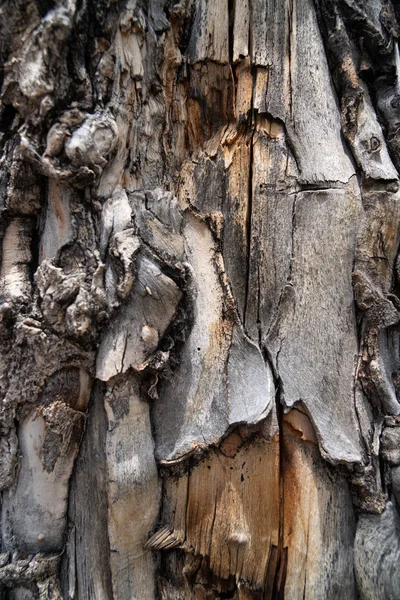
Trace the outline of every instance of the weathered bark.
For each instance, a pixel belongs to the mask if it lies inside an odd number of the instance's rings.
[[[398,43],[400,10],[395,0],[90,0],[15,0],[0,7],[0,175],[1,207],[0,328],[1,367],[0,457],[1,519],[0,598],[98,600],[337,599],[399,599],[400,461],[399,241],[400,237],[400,60]]]

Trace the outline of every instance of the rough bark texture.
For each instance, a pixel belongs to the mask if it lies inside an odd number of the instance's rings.
[[[394,0],[52,0],[12,0],[0,6],[0,227],[1,255],[0,278],[0,458],[1,520],[0,597],[5,600],[213,600],[229,598],[239,600],[398,600],[400,596],[400,353],[399,349],[400,105],[399,4]]]

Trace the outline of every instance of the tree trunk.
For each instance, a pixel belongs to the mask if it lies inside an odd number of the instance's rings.
[[[0,9],[1,98],[0,127],[1,253],[0,351],[1,355],[0,471],[1,503],[0,597],[5,600],[214,600],[228,598],[239,600],[395,600],[400,598],[400,397],[398,245],[400,236],[400,58],[398,44],[400,9],[395,0],[137,0],[7,0]]]

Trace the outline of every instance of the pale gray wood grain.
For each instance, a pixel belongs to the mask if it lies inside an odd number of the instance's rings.
[[[108,516],[106,487],[107,483],[106,452],[104,441],[106,436],[107,422],[104,404],[104,390],[102,382],[97,382],[94,387],[89,410],[86,430],[71,482],[68,511],[69,522],[67,551],[63,558],[63,565],[61,573],[62,590],[64,598],[74,600],[112,600],[109,545],[107,521]]]
[[[229,63],[229,57],[228,6],[228,0],[199,0],[195,5],[195,16],[188,49],[188,59],[192,63],[209,60],[221,63]]]
[[[395,600],[399,597],[400,581],[400,576],[398,568],[399,554],[399,540],[400,522],[397,507],[390,501],[382,515],[362,515],[358,522],[355,543],[355,557],[354,562],[357,581],[360,592],[365,600]]]
[[[353,382],[357,352],[357,338],[351,274],[356,239],[357,223],[361,208],[360,200],[351,189],[301,192],[296,195],[293,224],[293,248],[291,262],[291,275],[283,293],[277,322],[265,341],[272,354],[282,380],[284,405],[288,408],[299,402],[304,405],[316,429],[323,455],[331,461],[360,461],[362,455],[353,395]],[[331,248],[330,259],[326,259],[325,251],[327,247]]]

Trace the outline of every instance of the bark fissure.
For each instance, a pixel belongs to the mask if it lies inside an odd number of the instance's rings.
[[[246,228],[247,236],[246,234],[247,246],[247,273],[250,274],[250,268],[252,237],[252,227],[253,183],[253,146],[255,133],[253,128],[249,142],[250,153],[249,154],[248,199],[246,221]],[[246,279],[245,299],[244,308],[244,317],[243,319],[244,327],[246,327],[246,316],[248,304],[250,280],[249,282],[250,275],[248,275]],[[253,112],[250,117],[253,122]]]

